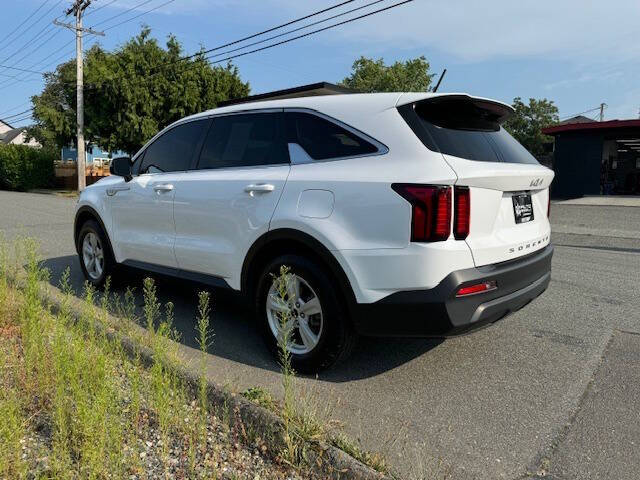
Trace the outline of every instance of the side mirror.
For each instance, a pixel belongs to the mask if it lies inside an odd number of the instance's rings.
[[[132,177],[131,172],[131,159],[128,157],[120,157],[112,160],[110,166],[110,173],[113,175],[124,177],[125,181],[129,181]]]

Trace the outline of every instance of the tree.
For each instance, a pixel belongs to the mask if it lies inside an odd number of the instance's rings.
[[[545,153],[544,144],[552,141],[552,137],[543,134],[542,129],[558,122],[558,109],[554,103],[546,99],[539,99],[530,98],[528,105],[524,103],[520,97],[515,97],[512,105],[515,110],[515,114],[505,122],[504,127],[524,146],[536,157]]]
[[[177,119],[215,107],[220,101],[249,95],[249,84],[241,81],[237,67],[228,62],[226,66],[214,66],[200,54],[182,61],[183,49],[175,37],[169,36],[164,50],[150,35],[150,29],[145,27],[139,34],[113,52],[108,52],[95,44],[86,54],[85,65],[85,136],[87,140],[109,150],[122,150],[132,154],[161,129]],[[75,61],[70,61],[58,66],[54,72],[45,75],[45,87],[42,94],[32,97],[36,126],[31,131],[35,137],[54,142],[59,146],[75,143],[76,106],[75,77]]]
[[[375,60],[362,56],[352,64],[352,73],[341,82],[343,86],[363,92],[390,92],[407,91],[424,92],[428,90],[435,75],[429,73],[430,65],[423,56],[404,62],[396,62],[389,66],[385,65],[383,59]]]

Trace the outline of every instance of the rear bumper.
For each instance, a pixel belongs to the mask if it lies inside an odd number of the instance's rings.
[[[502,263],[461,270],[450,273],[433,289],[396,292],[374,303],[356,305],[354,315],[356,329],[363,335],[392,336],[438,337],[458,335],[497,321],[524,306],[543,292],[547,287],[550,281],[553,246],[549,245],[541,250],[524,257]],[[497,283],[497,289],[493,291],[457,298],[455,293],[462,287],[494,279]]]

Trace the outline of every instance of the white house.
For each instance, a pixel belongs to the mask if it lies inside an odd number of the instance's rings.
[[[0,144],[6,144],[25,145],[36,148],[42,147],[36,140],[32,138],[27,141],[26,128],[24,127],[14,128],[9,124],[0,119]]]

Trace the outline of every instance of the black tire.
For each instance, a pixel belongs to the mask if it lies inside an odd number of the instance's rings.
[[[282,265],[289,267],[291,273],[303,279],[313,290],[319,299],[322,315],[322,327],[318,335],[317,345],[310,351],[306,353],[291,353],[291,360],[294,370],[301,373],[314,373],[327,368],[346,359],[352,350],[356,337],[346,309],[345,303],[340,293],[336,291],[336,282],[331,279],[326,270],[315,262],[299,255],[283,255],[268,263],[258,278],[257,286],[254,290],[254,304],[257,318],[264,339],[269,349],[275,357],[279,360],[280,351],[277,338],[270,326],[267,311],[267,297],[275,277],[279,274]]]
[[[108,277],[115,275],[116,263],[110,248],[110,244],[106,234],[97,221],[93,220],[87,220],[80,228],[77,241],[78,249],[78,253],[81,269],[87,281],[97,288],[101,288]],[[103,267],[100,275],[96,277],[95,272],[90,273],[87,269],[83,256],[83,246],[85,238],[88,234],[93,234],[98,240],[102,251],[103,259]]]

